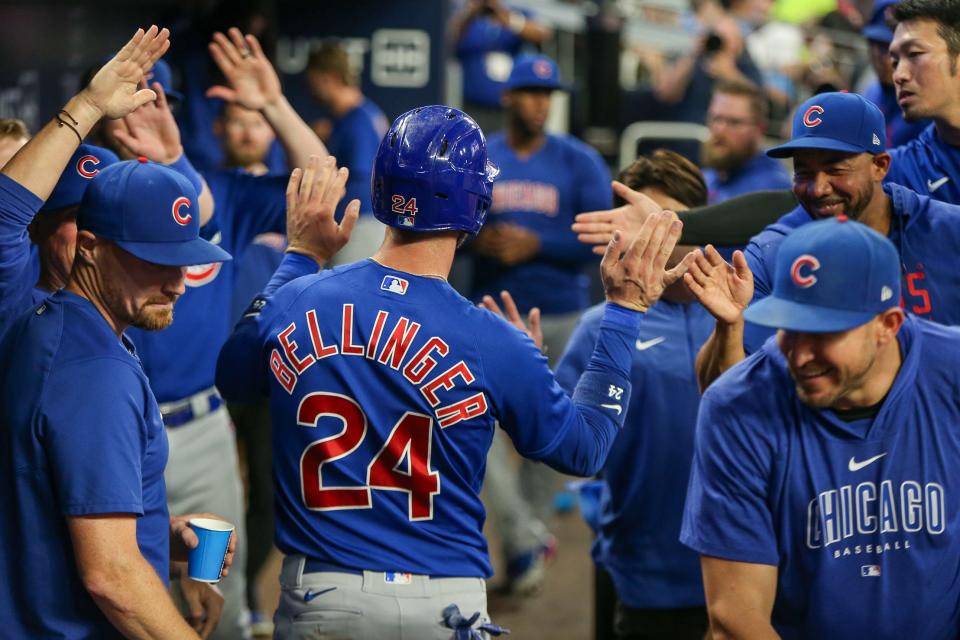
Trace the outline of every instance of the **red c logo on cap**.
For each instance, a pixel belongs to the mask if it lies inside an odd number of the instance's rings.
[[[191,206],[191,201],[186,197],[180,197],[172,204],[172,214],[175,221],[182,226],[186,226],[192,219],[192,214],[188,213],[184,216],[179,212],[184,206],[189,207]]]
[[[802,288],[808,288],[814,285],[818,279],[812,272],[817,271],[821,266],[819,261],[816,257],[806,254],[798,257],[793,263],[791,269],[791,280],[798,286]],[[806,267],[809,268],[810,273],[804,276],[800,271]]]
[[[76,166],[76,170],[78,174],[87,179],[91,179],[99,173],[99,169],[95,168],[101,162],[95,155],[85,155],[78,160]],[[85,166],[89,164],[93,165],[94,169],[89,169]]]
[[[539,77],[545,79],[550,77],[551,73],[551,68],[550,64],[543,60],[536,60],[532,67],[533,72]]]
[[[824,109],[818,105],[813,105],[804,113],[803,120],[804,125],[808,127],[814,127],[822,123],[822,119],[818,116],[824,114]]]

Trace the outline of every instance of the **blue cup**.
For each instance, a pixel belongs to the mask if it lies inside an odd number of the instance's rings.
[[[196,534],[200,542],[195,548],[190,550],[188,557],[188,575],[193,580],[210,583],[219,583],[231,535],[235,527],[231,523],[220,520],[205,518],[193,518],[187,524]]]

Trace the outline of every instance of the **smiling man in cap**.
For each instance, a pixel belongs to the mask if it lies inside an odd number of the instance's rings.
[[[907,315],[900,309],[900,259],[892,242],[862,224],[840,217],[804,225],[784,241],[777,255],[773,294],[746,309],[747,321],[779,329],[776,339],[723,375],[705,392],[699,413],[694,460],[680,541],[700,552],[711,628],[726,638],[909,638],[922,620],[924,638],[955,638],[960,630],[960,585],[955,578],[960,555],[960,507],[955,459],[960,449],[960,405],[955,392],[960,379],[955,363],[960,354],[960,331]]]
[[[793,192],[800,205],[749,241],[744,253],[753,279],[753,290],[730,266],[716,260],[706,267],[705,277],[716,282],[729,278],[729,283],[744,296],[717,297],[725,304],[715,305],[701,296],[701,301],[718,318],[715,330],[698,357],[698,374],[704,386],[744,357],[745,352],[757,351],[772,332],[758,327],[745,327],[741,311],[749,301],[768,297],[773,287],[776,256],[786,238],[797,229],[813,221],[844,214],[890,239],[900,256],[904,311],[944,324],[960,326],[960,274],[952,260],[960,248],[960,207],[937,201],[894,183],[882,183],[890,165],[883,116],[875,105],[859,95],[846,93],[824,93],[811,98],[799,107],[794,119],[792,140],[767,152],[774,157],[792,157],[794,164]]]

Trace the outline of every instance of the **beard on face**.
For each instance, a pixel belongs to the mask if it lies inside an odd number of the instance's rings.
[[[153,298],[138,309],[131,320],[129,325],[149,331],[156,331],[164,329],[172,324],[173,318],[173,305],[171,300],[166,297],[161,298]],[[155,305],[164,304],[165,306],[159,307]]]
[[[225,148],[226,161],[228,166],[237,167],[246,167],[260,163],[264,161],[270,148],[264,149],[258,149],[251,145],[238,145]]]
[[[711,168],[724,173],[732,173],[744,166],[754,155],[753,150],[748,148],[737,149],[718,143],[712,136],[701,146],[701,166]]]
[[[836,194],[818,199],[811,199],[804,196],[796,195],[802,207],[815,218],[819,219],[825,217],[814,213],[819,208],[837,204],[841,205],[841,213],[854,220],[859,220],[866,208],[873,198],[875,190],[875,186],[873,182],[868,181],[862,189],[852,195],[840,195]]]

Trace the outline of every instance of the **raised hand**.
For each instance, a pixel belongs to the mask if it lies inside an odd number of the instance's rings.
[[[502,317],[512,325],[528,335],[539,349],[543,350],[543,337],[541,323],[541,314],[539,308],[535,307],[530,310],[525,323],[510,293],[505,290],[499,293],[504,306],[505,313],[500,307],[492,296],[487,295],[483,297],[480,306]]]
[[[577,215],[571,229],[578,234],[579,242],[594,245],[593,252],[599,255],[604,255],[608,244],[612,239],[614,231],[621,230],[628,237],[633,237],[651,214],[661,212],[662,208],[649,197],[630,188],[618,181],[612,181],[613,192],[627,203],[622,206],[607,210],[581,213]]]
[[[743,311],[751,301],[754,289],[753,275],[749,268],[743,252],[738,250],[733,255],[733,265],[726,263],[712,245],[707,245],[703,253],[697,251],[695,259],[684,276],[684,282],[699,301],[718,321],[733,325],[741,320]]]
[[[673,269],[665,270],[666,264],[681,234],[682,224],[673,212],[662,211],[648,216],[636,234],[631,238],[619,230],[615,231],[601,262],[601,276],[607,300],[627,308],[645,312],[659,299],[665,288],[677,281],[685,272],[695,257],[693,253],[689,254]]]
[[[329,156],[322,160],[317,156],[312,156],[305,170],[294,169],[289,180],[287,190],[287,231],[288,243],[287,252],[301,253],[312,257],[322,264],[327,262],[348,242],[359,214],[360,202],[356,198],[347,205],[341,224],[337,224],[334,217],[337,205],[345,193],[345,185],[350,172],[345,168],[337,169],[335,158]]]
[[[209,97],[220,98],[252,110],[260,110],[280,99],[282,95],[281,84],[277,73],[263,52],[258,40],[252,35],[243,35],[238,28],[230,28],[228,32],[229,38],[220,32],[215,33],[209,47],[211,55],[223,74],[230,86],[217,85],[209,88],[205,94]]]
[[[81,96],[103,116],[110,118],[120,118],[156,98],[154,91],[140,87],[141,80],[154,64],[169,48],[169,31],[152,26],[148,30],[138,29],[132,39],[109,61],[96,73],[86,88],[81,92]]]
[[[155,101],[145,104],[123,118],[112,130],[113,136],[134,155],[143,156],[155,162],[169,164],[175,162],[183,152],[179,128],[175,120],[162,87],[159,83],[154,83],[152,87],[158,97]]]

